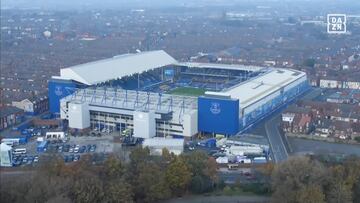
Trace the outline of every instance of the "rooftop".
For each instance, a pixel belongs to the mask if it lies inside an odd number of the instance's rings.
[[[1,118],[12,114],[17,113],[23,112],[23,110],[16,107],[10,106],[7,106],[0,108],[0,116]]]
[[[224,91],[224,93],[230,94],[232,98],[238,98],[240,101],[241,108],[245,108],[265,97],[280,88],[284,87],[289,84],[302,77],[306,75],[304,72],[288,69],[277,69],[273,68],[262,74],[258,76],[243,82],[236,86]]]
[[[193,111],[197,109],[197,97],[172,95],[141,91],[128,90],[113,88],[103,88],[99,87],[97,88],[92,88],[78,89],[74,91],[74,93],[62,99],[61,102],[71,101],[72,102],[86,102],[90,105],[98,105],[118,108],[130,110],[147,111],[154,111],[158,113],[168,113],[173,112],[174,118],[172,119],[177,119],[181,120],[183,115]]]
[[[236,64],[229,64],[211,63],[206,63],[188,62],[180,62],[182,63],[177,63],[176,65],[189,67],[202,68],[207,68],[222,69],[231,70],[235,70],[254,71],[261,71],[265,69],[264,67],[256,66],[252,66]]]
[[[177,63],[177,61],[169,55],[163,50],[154,51],[144,52],[132,54],[127,54],[116,56],[112,58],[101,60],[83,64],[78,65],[66,68],[60,70],[60,77],[55,77],[58,78],[72,80],[80,82],[87,85],[92,85],[100,83],[130,75],[165,66]]]

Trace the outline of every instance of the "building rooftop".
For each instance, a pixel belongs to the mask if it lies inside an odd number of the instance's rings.
[[[240,104],[241,108],[245,108],[265,97],[270,94],[304,76],[305,76],[305,73],[299,71],[287,69],[269,69],[268,71],[258,76],[243,82],[239,84],[224,91],[224,93],[230,94],[232,98],[236,98],[240,100]]]
[[[98,105],[118,108],[131,110],[144,111],[154,111],[158,113],[162,113],[166,114],[172,112],[173,112],[174,118],[172,119],[181,121],[184,114],[191,113],[192,111],[197,109],[197,97],[172,95],[141,91],[127,90],[115,88],[104,88],[98,87],[96,88],[88,88],[75,90],[74,93],[68,96],[61,99],[61,102],[71,101],[72,102],[86,102],[90,105]]]
[[[7,106],[0,108],[0,116],[1,118],[12,114],[17,113],[23,112],[23,110],[16,107],[10,106]]]
[[[53,77],[56,78],[65,79],[77,81],[87,85],[92,85],[126,76],[135,74],[143,72],[149,70],[177,63],[177,61],[169,55],[163,50],[154,51],[144,52],[132,54],[127,54],[116,56],[112,58],[101,60],[83,64],[78,65],[66,68],[60,70],[60,77]]]
[[[265,69],[264,67],[256,66],[252,66],[236,64],[229,64],[211,63],[207,63],[189,62],[180,62],[175,65],[190,67],[199,68],[210,68],[217,69],[236,70],[240,70],[256,72],[257,71],[261,71]]]

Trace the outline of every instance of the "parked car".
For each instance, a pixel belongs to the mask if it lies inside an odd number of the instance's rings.
[[[86,146],[82,146],[79,150],[79,153],[84,153],[86,150]]]
[[[90,152],[92,145],[88,144],[87,147],[86,152]]]
[[[68,137],[64,137],[66,138],[62,139],[62,142],[65,143],[69,141],[69,138]]]
[[[22,162],[22,160],[18,159],[14,161],[13,162],[13,166],[20,166]]]
[[[32,164],[34,159],[33,156],[29,156],[28,159],[27,164]]]
[[[74,162],[81,160],[80,159],[80,155],[75,155],[74,158]]]
[[[74,155],[72,154],[70,155],[69,156],[69,162],[75,161],[74,160]]]
[[[91,146],[90,151],[91,152],[95,152],[96,148],[96,145],[95,144]]]
[[[64,161],[65,163],[69,162],[69,156],[67,155],[64,156]]]
[[[65,145],[63,151],[65,152],[69,152],[70,148],[70,145]]]
[[[22,163],[25,164],[27,163],[28,159],[27,155],[26,157],[25,155],[22,159]]]
[[[34,157],[34,163],[37,163],[39,161],[39,157],[40,156],[36,155]]]
[[[61,146],[58,146],[58,150],[56,150],[60,153],[63,152],[63,146],[59,145]]]

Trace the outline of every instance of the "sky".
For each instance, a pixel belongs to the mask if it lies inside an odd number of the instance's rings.
[[[360,6],[360,0],[1,0],[1,8],[4,9],[14,8],[25,9],[33,8],[42,9],[91,9],[98,8],[102,9],[113,8],[152,8],[175,7],[181,6],[192,7],[217,6],[227,6],[236,5],[240,6],[246,4],[272,4],[270,5],[283,4],[285,1],[289,4],[309,4],[309,6],[320,6],[325,3],[338,4],[339,6],[352,7],[353,5]]]

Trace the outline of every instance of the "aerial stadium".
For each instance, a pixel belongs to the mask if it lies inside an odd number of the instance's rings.
[[[208,63],[179,62],[165,52],[160,50],[115,56],[111,58],[65,68],[60,70],[60,76],[53,76],[49,82],[49,89],[50,111],[59,114],[61,119],[68,123],[69,128],[79,130],[93,129],[109,132],[131,130],[134,137],[144,138],[163,137],[191,137],[198,134],[218,134],[229,136],[247,131],[256,123],[270,115],[278,109],[294,100],[309,88],[306,73],[297,70],[265,67]]]

